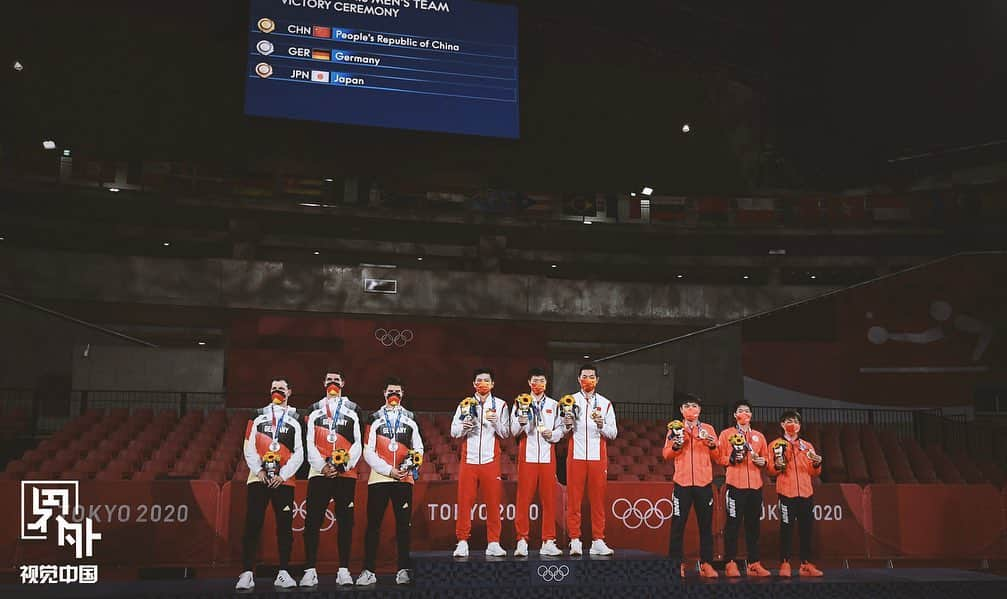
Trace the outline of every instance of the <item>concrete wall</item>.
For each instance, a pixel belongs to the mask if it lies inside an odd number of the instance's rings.
[[[0,290],[27,298],[94,301],[357,314],[623,323],[697,323],[724,322],[828,291],[820,287],[764,286],[713,286],[556,280],[537,276],[410,270],[365,271],[361,268],[216,259],[167,259],[17,250],[0,253]],[[367,294],[362,291],[363,275],[398,279],[398,295]]]
[[[711,404],[729,405],[742,397],[744,390],[741,359],[741,327],[726,327],[718,330],[621,357],[598,361],[601,372],[600,392],[614,401],[669,405],[673,403],[675,394],[685,392],[698,395]],[[563,394],[577,389],[577,370],[583,361],[569,360],[553,362],[553,394]]]
[[[78,346],[72,354],[72,389],[118,391],[167,391],[222,392],[224,388],[224,350],[99,346],[91,345],[86,358],[82,347]]]

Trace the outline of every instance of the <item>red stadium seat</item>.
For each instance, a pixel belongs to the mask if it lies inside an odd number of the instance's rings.
[[[913,469],[915,476],[919,483],[926,484],[933,484],[939,482],[935,469],[930,459],[914,439],[908,438],[902,441],[902,445],[908,458],[909,462]]]
[[[941,482],[948,484],[964,484],[966,481],[956,466],[939,445],[931,445],[926,448],[925,452],[932,462]]]
[[[950,456],[951,460],[968,484],[979,484],[987,481],[986,477],[971,456],[964,452],[960,451]]]
[[[871,426],[861,426],[860,431],[861,443],[872,483],[877,484],[891,484],[895,482],[890,470],[889,466],[876,431]]]
[[[858,426],[847,424],[842,427],[840,433],[840,442],[847,469],[847,481],[863,485],[871,481],[860,439],[860,431]]]
[[[846,465],[840,442],[839,431],[839,425],[823,425],[821,433],[821,450],[824,461],[823,476],[829,483],[841,483],[847,481]]]
[[[24,473],[28,471],[28,464],[21,460],[13,460],[8,463],[5,469],[5,472],[20,474]]]
[[[881,446],[891,470],[895,483],[902,483],[915,484],[918,482],[905,452],[902,447],[896,432],[893,430],[883,430],[880,435]]]

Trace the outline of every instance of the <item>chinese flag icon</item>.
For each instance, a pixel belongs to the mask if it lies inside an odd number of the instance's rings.
[[[324,38],[331,38],[331,27],[314,25],[312,28],[312,33],[313,37]]]

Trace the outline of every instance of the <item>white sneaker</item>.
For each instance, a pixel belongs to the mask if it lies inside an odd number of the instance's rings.
[[[318,585],[318,579],[317,572],[315,568],[309,568],[305,570],[305,571],[299,584],[300,587],[314,587]]]
[[[395,578],[396,584],[403,585],[409,584],[413,581],[407,569],[400,569],[397,573]]]
[[[569,552],[571,556],[579,556],[583,554],[582,545],[581,539],[575,539],[570,540]]]
[[[558,548],[554,540],[546,540],[543,544],[540,550],[540,556],[559,556],[563,555],[562,550]]]
[[[487,557],[507,557],[507,551],[502,548],[499,542],[490,542],[487,547],[485,553]]]
[[[274,587],[279,588],[292,588],[298,585],[288,572],[287,570],[280,570],[274,582]]]
[[[528,557],[528,542],[524,539],[522,539],[517,542],[516,548],[514,552],[515,557]]]
[[[457,544],[456,548],[453,554],[454,557],[469,557],[469,549],[468,544],[466,540],[460,540]]]
[[[235,587],[236,590],[249,590],[254,589],[255,584],[254,579],[254,575],[252,571],[242,572]]]
[[[592,543],[589,553],[592,555],[609,556],[614,554],[614,550],[607,546],[603,539],[595,539]]]
[[[374,573],[369,570],[364,569],[358,577],[356,581],[356,586],[366,586],[376,584],[377,579]]]
[[[349,585],[353,585],[353,579],[350,572],[347,568],[339,568],[336,581],[337,585],[345,586]]]

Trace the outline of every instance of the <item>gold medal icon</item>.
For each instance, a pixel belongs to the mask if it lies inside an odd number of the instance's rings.
[[[275,29],[276,26],[274,21],[269,18],[262,18],[258,20],[257,25],[260,31],[264,33],[272,33]]]
[[[269,78],[273,73],[273,69],[268,63],[262,62],[256,65],[255,70],[256,74],[262,78]]]

